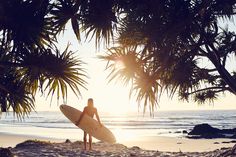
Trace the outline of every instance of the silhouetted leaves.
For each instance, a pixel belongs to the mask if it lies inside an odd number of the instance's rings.
[[[211,102],[218,97],[220,93],[227,91],[236,94],[235,76],[232,69],[228,69],[227,65],[228,57],[236,52],[235,32],[221,26],[220,20],[227,22],[234,19],[236,0],[214,0],[210,1],[188,0],[141,0],[135,1],[123,0],[13,0],[0,1],[0,66],[2,70],[1,77],[5,77],[6,69],[10,68],[18,82],[25,81],[24,90],[34,96],[38,88],[51,94],[66,98],[68,85],[76,94],[80,95],[79,87],[85,87],[84,74],[80,60],[73,57],[73,53],[67,51],[60,54],[56,46],[57,35],[65,30],[66,24],[70,24],[79,42],[83,34],[87,40],[95,38],[96,47],[103,43],[106,47],[114,43],[106,56],[100,57],[108,61],[107,69],[111,70],[109,75],[110,81],[114,79],[121,81],[126,85],[131,83],[131,95],[135,96],[139,104],[143,104],[153,110],[164,90],[172,97],[176,92],[180,99],[189,100],[190,96],[197,103]],[[6,104],[1,103],[2,111],[8,109]],[[6,91],[6,87],[0,83],[0,90]],[[42,64],[37,60],[42,60]]]
[[[167,1],[156,0],[144,1],[129,1],[124,0],[116,2],[121,14],[119,19],[118,36],[116,40],[118,46],[114,46],[111,50],[119,50],[108,54],[103,58],[107,60],[112,73],[108,76],[111,80],[117,77],[126,79],[119,79],[127,85],[127,81],[131,83],[131,92],[136,93],[137,102],[142,102],[146,107],[149,102],[151,110],[155,101],[158,101],[158,97],[165,89],[171,99],[177,93],[180,100],[185,100],[189,101],[191,95],[193,100],[201,104],[207,102],[211,103],[218,97],[220,93],[228,91],[236,94],[236,82],[231,69],[227,69],[226,64],[230,54],[235,54],[236,47],[235,44],[235,33],[223,27],[218,21],[223,19],[227,22],[233,19],[235,12],[236,1],[222,1],[218,0],[208,1],[191,1],[181,0],[177,1],[173,0]],[[112,58],[117,55],[121,58],[128,58],[130,64],[121,70],[117,70],[115,66],[117,61]],[[132,49],[132,56],[119,52],[126,52],[127,49]],[[139,65],[132,61],[134,57],[138,60]]]
[[[66,23],[71,19],[72,26],[78,40],[80,40],[80,34],[78,21],[79,17],[77,13],[79,8],[77,1],[63,0],[54,1],[44,0],[30,1],[32,0],[9,0],[9,1],[0,1],[0,75],[0,111],[6,112],[11,109],[19,116],[23,116],[30,113],[34,108],[35,99],[34,99],[36,92],[40,91],[52,96],[57,95],[57,100],[62,99],[66,101],[68,90],[68,86],[77,96],[81,96],[81,88],[86,88],[86,73],[82,67],[83,63],[80,59],[76,57],[74,53],[68,50],[68,46],[62,53],[56,48],[57,34],[64,30]]]
[[[113,1],[109,0],[98,0],[100,1],[95,0],[91,0],[89,1],[83,1],[81,4],[81,12],[80,12],[82,20],[82,29],[85,31],[86,35],[85,33],[86,38],[93,37],[95,37],[96,43],[96,47],[98,47],[103,38],[105,40],[105,44],[109,44],[111,39],[113,36],[113,32],[116,27],[115,23],[117,22],[115,14],[115,11],[113,7]]]

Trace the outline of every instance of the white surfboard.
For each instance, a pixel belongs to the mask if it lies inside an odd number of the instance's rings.
[[[110,143],[115,143],[116,141],[115,137],[111,131],[103,125],[102,127],[99,123],[99,122],[85,114],[81,120],[79,125],[77,126],[94,137],[99,140]],[[82,113],[81,111],[70,106],[63,104],[59,106],[61,111],[72,123],[76,124]]]

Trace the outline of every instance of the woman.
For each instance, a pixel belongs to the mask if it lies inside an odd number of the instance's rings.
[[[86,114],[92,118],[93,118],[95,114],[96,118],[101,126],[102,126],[97,110],[94,106],[93,99],[91,98],[89,98],[88,101],[86,108],[85,106],[84,109],[79,119],[76,124],[78,126],[84,115]],[[83,137],[84,143],[84,148],[86,151],[87,141],[87,135],[88,133],[84,131],[84,139]],[[92,150],[92,137],[89,133],[89,150]]]

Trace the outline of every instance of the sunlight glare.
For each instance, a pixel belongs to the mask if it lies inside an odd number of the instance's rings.
[[[117,59],[115,62],[115,68],[118,70],[124,69],[125,68],[125,64],[124,63],[121,59]]]
[[[128,141],[132,141],[132,139],[135,139],[139,136],[137,135],[133,132],[131,132],[127,130],[123,129],[117,129],[119,128],[115,129],[114,128],[113,132],[116,138],[118,143],[121,142]]]

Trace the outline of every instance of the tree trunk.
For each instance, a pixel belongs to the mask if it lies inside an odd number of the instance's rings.
[[[231,92],[235,94],[236,94],[236,81],[231,75],[225,68],[224,66],[220,64],[220,63],[215,57],[211,56],[212,57],[208,57],[215,66],[217,70],[221,77],[224,81],[229,87],[231,89],[230,93]]]

